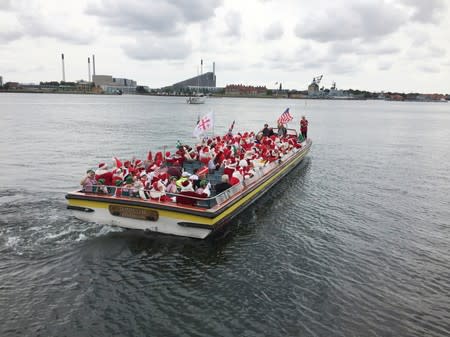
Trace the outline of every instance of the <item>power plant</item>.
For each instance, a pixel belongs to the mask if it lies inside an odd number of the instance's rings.
[[[200,75],[196,76],[180,82],[173,84],[171,87],[176,90],[179,89],[205,89],[209,91],[215,90],[216,86],[215,61],[212,65],[214,71],[203,74],[203,60],[201,60],[201,71]]]

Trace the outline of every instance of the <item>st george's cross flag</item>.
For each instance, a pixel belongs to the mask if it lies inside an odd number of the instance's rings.
[[[211,111],[201,118],[197,124],[193,132],[193,136],[198,138],[199,136],[212,128],[213,128],[214,123],[213,116],[213,112]]]
[[[281,115],[278,120],[278,123],[281,124],[285,124],[293,120],[293,118],[290,114],[289,112],[289,108],[287,108]]]

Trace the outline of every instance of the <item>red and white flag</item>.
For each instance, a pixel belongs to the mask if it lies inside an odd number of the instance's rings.
[[[198,138],[200,135],[213,128],[214,124],[213,112],[209,112],[199,120],[193,132],[193,136]]]
[[[281,115],[278,120],[278,123],[281,124],[285,124],[293,120],[293,118],[289,112],[289,108],[287,108]]]

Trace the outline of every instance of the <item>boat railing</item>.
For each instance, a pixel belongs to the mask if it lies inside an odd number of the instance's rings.
[[[241,191],[244,189],[244,186],[243,182],[239,182],[241,183],[236,184],[224,191],[214,197],[212,197],[216,199],[217,204],[221,204],[231,198],[232,196]]]
[[[91,190],[82,190],[82,192],[99,196],[120,197],[135,198],[143,200],[161,201],[164,195],[164,200],[177,203],[178,204],[192,205],[204,208],[211,208],[226,201],[239,192],[243,190],[246,184],[240,182],[219,194],[211,197],[205,197],[201,195],[196,196],[194,191],[192,194],[184,194],[183,192],[173,193],[163,193],[158,191],[132,187],[132,188],[102,185],[93,185]]]

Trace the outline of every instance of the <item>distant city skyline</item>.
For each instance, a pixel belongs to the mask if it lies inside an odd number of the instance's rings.
[[[295,0],[251,0],[244,2],[233,0],[192,0],[188,2],[180,0],[150,2],[135,0],[80,0],[76,2],[64,2],[53,0],[1,0],[0,5],[0,59],[0,74],[5,82],[37,83],[43,81],[62,81],[61,54],[65,56],[65,81],[88,80],[88,57],[96,56],[96,74],[136,80],[139,84],[154,88],[166,86],[197,75],[203,59],[203,73],[211,71],[215,61],[218,87],[223,87],[229,84],[257,85],[275,88],[282,82],[283,88],[306,90],[314,77],[323,74],[321,86],[330,87],[335,81],[338,88],[377,91],[435,93],[450,93],[450,43],[450,5],[444,0],[352,0],[331,2],[322,0],[311,1]]]

